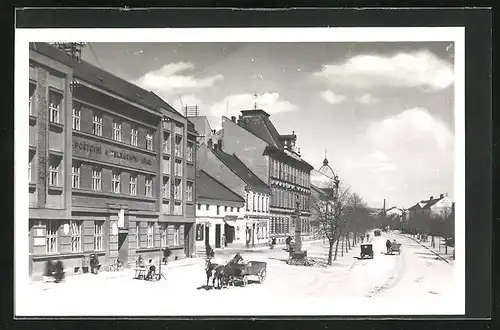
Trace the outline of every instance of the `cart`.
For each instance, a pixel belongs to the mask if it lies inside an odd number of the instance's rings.
[[[373,245],[371,244],[362,244],[361,247],[360,258],[363,259],[366,257],[373,259],[374,255],[373,250]]]
[[[390,254],[393,254],[393,252],[398,252],[396,253],[400,254],[401,248],[401,244],[399,243],[392,243],[390,249]]]
[[[250,261],[244,264],[236,264],[232,266],[240,270],[239,274],[230,280],[234,283],[239,283],[245,286],[248,284],[248,278],[251,276],[258,278],[258,283],[263,283],[266,277],[267,273],[267,263],[258,261]]]

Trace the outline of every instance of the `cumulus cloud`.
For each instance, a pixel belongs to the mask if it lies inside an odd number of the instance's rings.
[[[251,109],[254,107],[254,103],[257,102],[257,106],[270,114],[295,111],[298,107],[288,101],[281,99],[279,93],[267,93],[258,95],[257,100],[253,94],[236,94],[227,96],[222,100],[214,104],[210,108],[210,113],[214,116],[219,116],[226,115],[226,116],[237,115],[242,110],[247,109]]]
[[[363,95],[357,98],[356,97],[356,102],[361,104],[368,105],[379,103],[380,101],[379,99],[375,97],[370,94],[363,94]]]
[[[327,102],[331,104],[338,104],[343,102],[347,99],[346,98],[344,95],[336,94],[333,92],[329,90],[326,90],[320,93],[321,97]]]
[[[151,71],[147,73],[135,81],[136,84],[146,89],[165,94],[166,93],[182,89],[190,89],[203,88],[212,86],[217,82],[224,79],[223,75],[219,74],[211,76],[201,77],[196,77],[192,75],[182,74],[186,71],[190,71],[195,68],[194,64],[189,62],[178,62],[164,65],[164,66],[157,70]]]
[[[357,55],[340,64],[324,65],[320,71],[313,73],[314,76],[326,78],[330,83],[360,88],[368,88],[376,86],[405,87],[420,87],[431,90],[440,90],[448,87],[453,84],[454,78],[454,69],[452,64],[438,57],[431,52],[426,50],[410,53],[398,53],[391,56],[371,55]]]

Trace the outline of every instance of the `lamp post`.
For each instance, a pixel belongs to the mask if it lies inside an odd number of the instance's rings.
[[[302,248],[301,229],[300,208],[300,204],[297,200],[296,204],[295,217],[295,246],[294,251],[299,252],[301,252]]]

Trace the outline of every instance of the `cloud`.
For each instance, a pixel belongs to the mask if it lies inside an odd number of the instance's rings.
[[[379,99],[375,97],[370,94],[363,94],[363,95],[357,98],[356,97],[356,102],[359,103],[366,105],[369,105],[379,103],[380,101]]]
[[[347,99],[346,98],[344,95],[336,94],[333,92],[329,90],[326,90],[320,93],[321,97],[327,102],[331,104],[338,104],[343,102]]]
[[[349,168],[371,172],[385,172],[397,170],[398,166],[393,163],[385,153],[378,150],[375,151],[363,156],[355,161],[349,159],[346,164]]]
[[[246,109],[252,109],[256,101],[258,108],[262,109],[270,114],[274,114],[286,112],[291,112],[297,110],[297,106],[285,100],[281,100],[279,93],[266,93],[258,96],[256,100],[254,95],[250,94],[236,94],[227,96],[222,100],[214,104],[210,108],[210,114],[214,116],[220,116],[224,115],[229,116],[233,115],[237,116],[240,111]]]
[[[212,86],[217,82],[224,79],[224,76],[220,74],[204,77],[196,77],[192,75],[188,75],[180,74],[183,72],[193,70],[195,67],[193,63],[187,62],[178,62],[165,65],[158,70],[150,71],[135,81],[134,83],[146,89],[154,91],[161,94],[167,93],[182,89],[195,89],[204,88]]]
[[[438,57],[431,52],[426,50],[410,53],[398,53],[391,56],[371,55],[357,55],[340,64],[326,65],[318,72],[313,73],[314,76],[323,77],[327,79],[331,84],[350,86],[358,88],[369,88],[377,86],[404,87],[420,87],[431,90],[439,90],[444,89],[453,84],[454,78],[454,69],[452,64]]]

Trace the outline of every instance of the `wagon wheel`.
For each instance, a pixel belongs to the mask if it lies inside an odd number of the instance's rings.
[[[263,283],[265,279],[267,274],[266,269],[265,269],[261,270],[261,271],[259,275],[259,283]]]
[[[245,275],[243,278],[243,286],[247,286],[248,284],[248,277]]]

